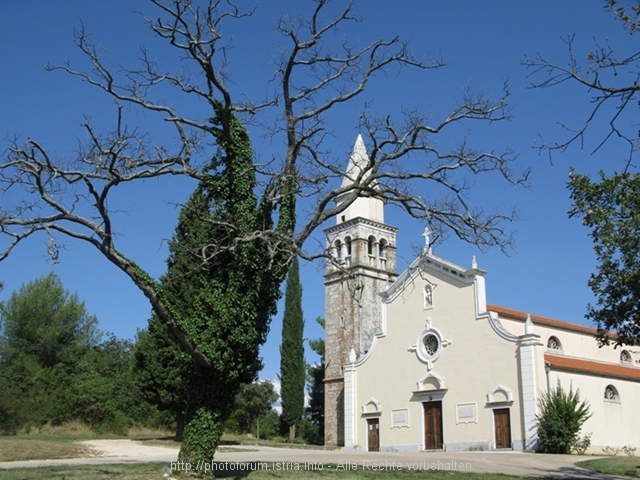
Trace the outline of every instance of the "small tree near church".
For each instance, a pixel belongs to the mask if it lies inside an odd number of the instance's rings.
[[[302,288],[299,278],[299,264],[297,258],[292,261],[288,272],[285,295],[285,307],[283,319],[281,352],[281,371],[280,376],[281,386],[282,420],[289,428],[289,440],[294,441],[296,430],[296,424],[301,420],[304,409],[304,393],[306,376],[303,341],[304,322],[302,310]]]
[[[579,389],[575,391],[570,387],[568,393],[558,381],[556,388],[546,393],[542,393],[539,403],[540,409],[540,414],[537,418],[538,434],[542,453],[569,454],[579,441],[579,433],[583,425],[591,416],[588,402],[580,399]]]

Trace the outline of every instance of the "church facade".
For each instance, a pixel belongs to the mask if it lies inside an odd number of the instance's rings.
[[[356,451],[493,450],[500,449],[535,450],[538,446],[536,423],[540,395],[559,384],[580,391],[581,398],[589,402],[592,415],[581,431],[591,433],[591,451],[602,454],[602,448],[640,447],[640,354],[632,349],[599,348],[594,338],[595,329],[517,311],[486,302],[485,273],[472,258],[467,268],[432,254],[427,231],[425,249],[404,272],[396,273],[396,228],[385,224],[383,202],[373,197],[359,198],[339,214],[335,225],[325,230],[327,246],[332,256],[325,274],[325,443]],[[363,141],[358,137],[342,185],[348,185],[369,162]]]

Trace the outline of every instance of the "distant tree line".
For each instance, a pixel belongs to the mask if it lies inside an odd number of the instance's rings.
[[[98,433],[125,435],[131,426],[174,429],[177,438],[181,440],[192,375],[188,373],[195,361],[185,352],[163,323],[152,315],[147,329],[139,331],[135,342],[116,338],[99,331],[97,318],[87,312],[84,302],[64,288],[59,277],[51,273],[21,287],[0,304],[0,434],[12,434],[37,428],[45,424],[59,425],[74,421],[81,422]],[[229,433],[271,439],[288,433],[288,428],[273,407],[279,397],[272,382],[263,381],[244,384],[236,395],[224,429]],[[318,413],[318,405],[322,400],[322,365],[309,366],[308,386],[311,402],[299,424],[297,442],[322,443],[322,418]],[[320,355],[323,350],[323,340],[311,340],[312,348]]]
[[[40,426],[46,423],[60,424],[74,420],[79,421],[99,432],[126,433],[129,426],[135,424],[160,425],[164,420],[157,409],[142,399],[131,368],[132,342],[106,335],[97,328],[97,318],[87,313],[84,303],[77,296],[65,290],[60,279],[53,273],[22,286],[0,305],[0,410],[0,433],[12,433]]]

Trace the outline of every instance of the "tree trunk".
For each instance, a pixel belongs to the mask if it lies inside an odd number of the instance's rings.
[[[177,423],[175,436],[175,440],[180,442],[184,439],[183,438],[185,423],[185,417],[186,419],[184,412],[181,412],[177,414],[177,418],[176,419]]]
[[[294,423],[289,426],[289,439],[292,443],[293,442],[295,438],[296,428],[296,424]]]

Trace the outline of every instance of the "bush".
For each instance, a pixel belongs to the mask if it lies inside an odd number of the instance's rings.
[[[259,438],[269,440],[274,438],[278,433],[280,422],[280,418],[275,410],[272,410],[267,413],[259,417],[258,421],[260,427]],[[252,430],[252,432],[258,439],[257,423]]]
[[[580,439],[574,444],[573,449],[578,455],[584,455],[591,445],[591,437],[592,433],[588,432]]]
[[[567,393],[558,382],[557,388],[541,395],[540,408],[541,414],[537,417],[538,435],[542,452],[564,454],[570,453],[578,443],[580,430],[585,421],[591,417],[588,402],[580,401],[579,390],[573,391],[571,386]]]
[[[131,424],[129,417],[123,412],[116,410],[108,410],[105,416],[99,424],[94,427],[94,430],[99,434],[110,434],[120,436],[127,436],[128,430]]]
[[[622,447],[622,451],[628,456],[630,457],[634,457],[635,455],[636,449],[637,448],[630,445],[626,445]]]
[[[297,429],[297,433],[299,437],[303,439],[305,443],[310,444],[317,445],[321,445],[324,443],[324,439],[320,432],[320,428],[307,418],[303,418],[299,423]]]

